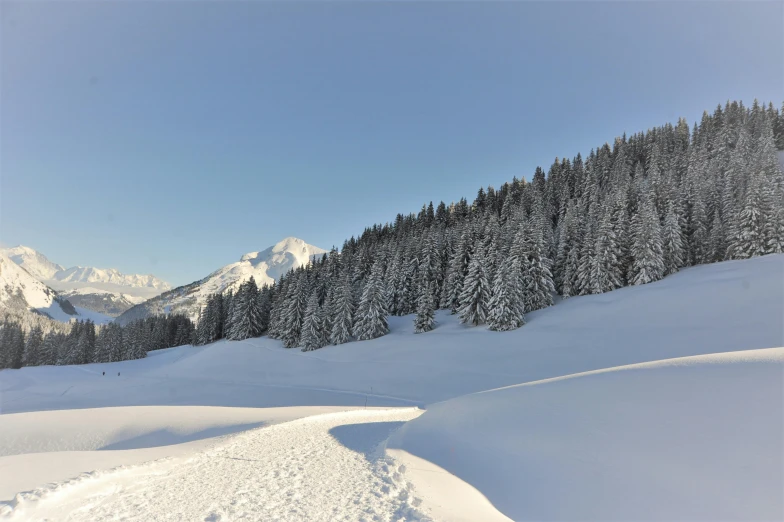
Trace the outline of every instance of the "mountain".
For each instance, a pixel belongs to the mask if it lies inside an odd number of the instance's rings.
[[[55,291],[34,277],[22,267],[18,265],[5,254],[0,251],[0,304],[4,310],[20,312],[29,310],[38,312],[60,321],[67,321],[78,316],[77,312],[67,300],[60,298]]]
[[[68,299],[75,307],[79,307],[97,312],[112,317],[116,317],[132,307],[145,301],[145,297],[140,297],[124,293],[112,292],[93,287],[84,287],[58,292],[62,297]]]
[[[104,269],[77,266],[59,271],[50,279],[65,283],[105,283],[128,287],[153,288],[163,291],[172,288],[169,284],[162,280],[152,275],[123,274],[115,269]]]
[[[287,237],[273,246],[258,252],[251,252],[242,256],[239,261],[222,267],[201,280],[173,289],[128,310],[116,319],[122,324],[151,315],[177,312],[196,319],[205,300],[208,295],[236,288],[243,282],[253,276],[258,285],[271,284],[288,271],[306,264],[313,257],[328,252],[295,237]]]
[[[4,249],[3,253],[15,263],[23,268],[31,275],[40,281],[48,280],[54,278],[58,272],[65,270],[63,266],[52,262],[44,255],[29,247],[20,245],[12,248]]]
[[[37,280],[67,299],[75,306],[111,317],[116,317],[133,306],[158,295],[162,292],[172,288],[168,283],[152,275],[124,274],[115,269],[105,269],[78,266],[67,268],[51,261],[43,254],[27,246],[20,245],[15,247],[1,250],[9,259],[24,269]]]

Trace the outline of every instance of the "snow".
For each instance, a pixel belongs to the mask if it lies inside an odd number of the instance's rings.
[[[603,370],[525,384],[461,397],[431,406],[422,417],[405,425],[390,439],[389,447],[399,448],[438,465],[484,491],[494,505],[513,520],[781,520],[784,515],[782,456],[784,452],[784,348],[682,358]]]
[[[51,278],[61,282],[82,283],[105,283],[112,284],[124,287],[134,287],[153,288],[160,291],[164,291],[171,288],[169,284],[162,280],[152,275],[124,274],[115,269],[103,269],[91,267],[86,267],[76,266],[58,272]]]
[[[228,265],[212,273],[201,285],[201,293],[208,294],[222,292],[229,288],[235,289],[243,282],[253,276],[259,288],[265,284],[271,284],[289,270],[307,264],[313,257],[327,252],[326,250],[310,245],[298,238],[288,237],[271,247],[259,252],[253,252],[243,255],[239,262]]]
[[[114,318],[110,316],[91,310],[82,307],[74,306],[74,308],[77,312],[77,316],[70,316],[71,320],[79,320],[84,321],[89,320],[97,324],[106,324],[114,320]]]
[[[42,367],[0,372],[0,423],[28,411],[39,417],[27,424],[14,421],[15,443],[2,443],[31,453],[3,456],[0,469],[39,469],[49,461],[39,457],[42,448],[58,449],[51,458],[75,461],[73,429],[39,431],[42,424],[60,425],[53,415],[74,414],[64,425],[90,426],[95,442],[85,443],[93,473],[68,483],[63,471],[52,485],[8,503],[9,516],[20,519],[71,516],[75,520],[98,520],[111,514],[150,521],[175,508],[179,519],[237,518],[244,513],[265,513],[268,519],[359,519],[353,499],[384,521],[402,513],[442,520],[569,519],[714,519],[782,518],[780,465],[782,430],[782,350],[763,350],[784,346],[784,254],[691,268],[654,283],[597,295],[572,298],[527,315],[527,325],[507,333],[460,325],[456,317],[439,311],[435,331],[413,335],[413,316],[391,318],[389,336],[306,352],[283,349],[279,342],[265,338],[155,351],[143,360],[69,367]],[[386,412],[315,417],[245,431],[147,465],[107,470],[123,463],[102,455],[129,430],[122,440],[142,441],[131,452],[152,451],[139,445],[169,444],[239,426],[245,421],[217,423],[218,414],[182,430],[189,406],[363,408],[366,404]],[[115,428],[121,407],[174,407],[183,411],[154,417],[127,415],[122,428]],[[30,482],[14,484],[16,473],[6,473],[5,491],[32,490]],[[391,435],[388,452],[371,448]],[[283,513],[277,499],[288,499],[287,508],[300,511]],[[455,487],[462,503],[448,500]]]
[[[8,501],[19,491],[33,490],[43,484],[63,481],[97,469],[110,469],[193,452],[210,446],[214,441],[209,439],[262,426],[268,426],[322,413],[342,411],[347,407],[240,408],[155,406],[151,407],[126,407],[22,413],[0,416],[0,499]]]
[[[60,265],[52,262],[42,254],[29,247],[20,245],[15,247],[0,250],[14,262],[24,268],[27,272],[40,281],[52,278],[58,272],[65,269]]]
[[[173,518],[180,520],[230,520],[246,518],[257,520],[426,520],[430,518],[417,508],[420,501],[411,494],[409,483],[405,479],[405,469],[376,449],[393,429],[420,414],[419,410],[409,408],[400,410],[364,410],[320,415],[240,434],[220,445],[198,453],[92,475],[70,483],[42,489],[18,497],[13,501],[12,519],[61,519],[93,521],[123,519],[159,520]]]
[[[156,313],[168,312],[183,313],[195,321],[209,294],[221,293],[231,289],[236,291],[240,285],[252,276],[260,288],[265,284],[271,284],[290,269],[297,268],[306,264],[315,257],[328,252],[295,237],[288,237],[263,251],[244,254],[239,261],[222,267],[201,280],[175,289],[138,307],[133,308],[118,318],[121,324]]]
[[[63,310],[55,299],[56,293],[31,275],[24,269],[20,267],[0,251],[0,306],[11,309],[34,309],[51,317],[56,320],[67,321],[72,317]]]

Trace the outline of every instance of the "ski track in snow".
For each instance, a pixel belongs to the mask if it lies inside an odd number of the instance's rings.
[[[80,479],[19,495],[0,514],[10,520],[116,521],[121,520],[186,520],[210,522],[236,520],[288,521],[293,520],[326,521],[432,521],[421,508],[405,475],[405,468],[384,454],[384,444],[389,435],[407,421],[419,416],[423,411],[413,408],[380,410],[363,410],[319,415],[241,433],[212,448],[188,457],[164,459],[137,466],[122,467],[106,473],[87,474]]]

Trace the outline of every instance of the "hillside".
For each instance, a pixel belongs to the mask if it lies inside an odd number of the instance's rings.
[[[88,315],[100,314],[94,317],[104,321],[103,317],[115,317],[137,304],[171,288],[168,283],[152,275],[124,274],[115,269],[104,269],[78,266],[67,268],[51,261],[43,254],[29,247],[20,245],[2,250],[10,259],[23,268],[31,275],[77,307],[86,310]]]
[[[78,315],[71,305],[66,301],[59,298],[56,292],[41,282],[15,263],[0,251],[0,304],[4,310],[15,311],[34,311],[60,321],[68,321]]]
[[[120,324],[126,324],[132,320],[163,313],[178,313],[186,315],[192,319],[196,319],[207,297],[211,294],[224,292],[237,287],[252,276],[259,287],[271,284],[291,269],[305,265],[310,260],[327,251],[309,244],[298,238],[289,237],[262,251],[247,253],[237,262],[222,267],[201,280],[173,289],[130,309],[117,318]]]
[[[165,484],[188,501],[190,514],[214,512],[201,498],[245,498],[232,481],[216,483],[204,475],[213,464],[221,466],[219,476],[247,476],[245,483],[270,488],[252,464],[197,456],[221,454],[249,458],[261,445],[281,459],[299,459],[312,443],[339,444],[318,467],[297,472],[304,485],[335,465],[359,479],[370,473],[357,488],[374,491],[373,481],[386,482],[408,500],[378,510],[394,509],[436,519],[461,520],[448,506],[464,510],[463,520],[574,519],[577,513],[590,513],[594,519],[671,519],[688,512],[694,519],[732,519],[749,512],[762,519],[780,518],[781,475],[772,464],[782,448],[774,423],[781,410],[780,381],[783,352],[763,349],[784,345],[784,254],[685,269],[658,282],[593,296],[574,297],[528,315],[525,328],[502,333],[463,326],[449,313],[439,313],[435,331],[414,336],[412,316],[390,318],[391,334],[375,340],[327,347],[313,353],[282,349],[279,341],[262,338],[151,352],[147,359],[76,367],[27,368],[2,374],[4,413],[38,412],[0,417],[0,434],[13,428],[14,441],[28,440],[22,421],[38,427],[56,410],[69,410],[69,424],[87,422],[95,408],[131,424],[93,447],[138,448],[107,460],[113,466],[131,462],[164,443],[192,441],[218,433],[248,429],[262,417],[221,424],[219,409],[190,428],[191,407],[392,406],[425,407],[421,417],[402,409],[372,417],[315,417],[280,426],[279,431],[251,430],[209,451],[168,446],[184,458],[136,470],[94,473],[71,485],[99,494],[109,483],[137,502],[137,516],[160,507],[160,477],[171,477]],[[78,464],[63,450],[77,441],[61,428],[56,444],[45,450],[51,435],[0,460],[20,466],[37,462],[30,451],[57,451],[28,473],[25,484],[64,480],[63,474],[102,469],[101,452],[82,453]],[[49,499],[46,488],[7,505],[17,514],[44,513],[55,518],[66,510],[84,509],[78,520],[94,518],[105,510],[123,509],[114,496],[87,507],[78,488]],[[122,406],[149,407],[155,405],[175,408],[143,425],[121,414]],[[406,486],[380,468],[404,465]],[[279,445],[276,433],[287,441],[301,441],[303,453]],[[678,476],[700,485],[683,496]],[[223,514],[243,514],[241,503],[231,507],[220,502]],[[538,484],[512,496],[509,484]],[[373,449],[393,432],[386,455]],[[0,491],[9,491],[21,478],[7,478]],[[304,503],[299,518],[322,506]],[[339,450],[341,446],[360,452],[357,460]],[[175,476],[193,476],[188,487]],[[6,439],[0,446],[14,449],[17,443]],[[657,429],[663,425],[678,426],[678,431]],[[550,501],[567,495],[571,503]]]

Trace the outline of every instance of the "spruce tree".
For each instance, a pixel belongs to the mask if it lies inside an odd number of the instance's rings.
[[[354,334],[358,340],[367,340],[379,337],[387,334],[389,330],[387,320],[387,298],[383,281],[383,266],[380,259],[373,264],[372,271],[364,287],[356,315],[356,321],[354,327]]]
[[[485,323],[487,316],[487,308],[490,296],[490,288],[485,274],[484,257],[481,250],[477,250],[472,257],[468,266],[468,272],[462,286],[462,291],[460,295],[460,303],[459,314],[461,322],[475,326]]]
[[[422,333],[430,331],[434,329],[435,319],[435,304],[433,284],[430,284],[422,291],[418,301],[417,313],[414,322],[415,328],[413,333]]]
[[[319,302],[319,296],[317,291],[314,291],[310,297],[306,309],[300,339],[302,351],[311,351],[322,347],[328,345],[328,337],[326,333],[323,309]]]
[[[662,244],[664,267],[664,275],[668,275],[676,272],[684,265],[683,240],[683,234],[675,208],[675,205],[671,200],[668,205],[662,230]]]
[[[332,329],[330,335],[330,342],[335,345],[342,344],[350,341],[352,334],[354,311],[353,292],[350,277],[346,276],[342,281],[340,288],[336,292],[336,297],[332,302],[332,310],[330,314],[332,325]]]
[[[23,360],[23,366],[36,366],[41,364],[41,351],[43,343],[43,332],[40,326],[35,326],[29,333],[25,344]]]
[[[632,246],[632,263],[628,279],[631,284],[636,285],[644,284],[659,280],[664,276],[665,268],[662,247],[661,229],[658,216],[654,208],[650,193],[646,191],[642,198],[641,206],[633,221],[632,228],[633,239]]]
[[[504,259],[496,273],[493,284],[492,293],[488,306],[489,310],[487,321],[489,329],[499,331],[507,331],[516,329],[525,324],[524,314],[525,310],[525,302],[522,281],[522,277],[519,259],[515,256],[509,256]]]

